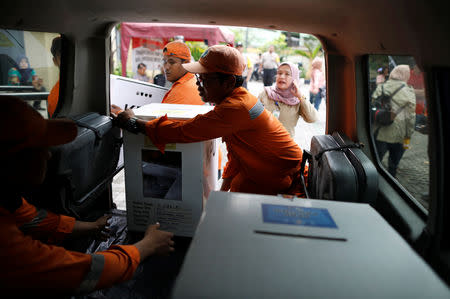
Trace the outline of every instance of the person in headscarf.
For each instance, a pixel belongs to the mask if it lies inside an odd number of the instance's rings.
[[[386,95],[390,95],[397,91],[391,99],[391,105],[392,109],[396,114],[392,124],[385,126],[374,124],[374,134],[376,141],[376,146],[380,162],[384,156],[389,150],[388,171],[394,178],[400,161],[405,151],[409,146],[410,139],[415,130],[415,119],[416,97],[413,88],[407,84],[410,77],[410,69],[408,65],[398,65],[391,72],[387,81],[383,84],[378,85],[372,96],[373,103],[383,93]]]
[[[17,63],[17,67],[11,68],[8,72],[8,85],[28,85],[28,86],[32,85],[37,90],[41,92],[43,88],[42,83],[42,79],[38,78],[38,77],[34,69],[30,67],[29,59],[24,55],[18,57]]]
[[[325,78],[324,73],[322,70],[323,62],[323,58],[316,57],[312,62],[312,67],[310,85],[310,103],[313,104],[316,110],[319,110],[320,105],[322,100],[325,86]]]
[[[33,80],[33,77],[37,77],[36,73],[35,73],[34,69],[30,68],[29,59],[25,56],[20,56],[18,60],[17,61],[17,65],[18,67],[11,68],[8,72],[8,84],[11,85],[31,85]]]
[[[306,122],[311,123],[317,121],[317,113],[313,106],[306,99],[300,92],[299,71],[296,65],[289,62],[284,62],[278,67],[277,72],[275,85],[269,87],[265,87],[258,97],[267,110],[271,112],[275,115],[279,113],[279,120],[293,138],[295,135],[295,129],[300,115]]]

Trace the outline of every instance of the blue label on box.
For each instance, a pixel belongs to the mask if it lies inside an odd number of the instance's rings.
[[[311,208],[291,206],[282,205],[262,204],[263,221],[267,223],[298,225],[319,227],[332,228],[337,228],[337,226],[327,209],[321,208]]]

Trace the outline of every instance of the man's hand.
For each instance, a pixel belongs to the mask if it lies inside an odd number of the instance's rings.
[[[110,109],[112,117],[118,117],[116,116],[124,110],[120,107],[116,105],[112,104],[111,105]]]
[[[74,225],[74,227],[71,235],[75,237],[90,236],[94,237],[103,241],[107,240],[109,234],[109,230],[107,221],[111,218],[111,215],[106,215],[97,219],[96,221],[92,222],[81,221],[77,220]]]
[[[160,224],[156,223],[155,225],[151,225],[148,227],[142,240],[134,244],[138,250],[141,256],[141,261],[147,257],[154,254],[163,255],[168,255],[169,253],[174,251],[174,243],[172,239],[173,233],[168,232],[159,230]]]
[[[220,191],[226,191],[226,192],[230,190],[231,186],[232,178],[224,178],[221,186]]]
[[[39,78],[38,78],[34,80],[32,80],[32,84],[35,89],[39,91],[42,89],[43,85],[43,79]]]
[[[106,215],[99,218],[94,222],[93,223],[92,235],[98,239],[103,240],[101,241],[106,241],[109,235],[110,231],[111,230],[107,227],[108,225],[108,221],[111,217],[111,215]]]
[[[121,128],[126,128],[126,125],[129,119],[135,116],[135,115],[132,109],[127,109],[123,111],[116,115],[112,114],[112,116],[116,125]],[[116,107],[118,107],[117,105]],[[111,112],[113,112],[112,110]]]

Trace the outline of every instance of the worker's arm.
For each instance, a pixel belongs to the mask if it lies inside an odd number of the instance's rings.
[[[239,161],[235,158],[233,156],[232,151],[227,142],[227,158],[228,160],[224,168],[222,179],[223,179],[220,191],[229,191],[231,187],[231,183],[233,179],[239,172],[240,168]]]
[[[106,240],[109,234],[108,221],[111,217],[110,215],[105,215],[95,220],[97,221],[89,222],[76,220],[73,228],[71,236],[74,237],[89,236],[93,236],[97,238],[102,240]]]
[[[186,121],[170,120],[165,116],[159,118],[151,121],[146,122],[142,120],[136,120],[138,131],[145,133],[158,148],[163,151],[166,143],[180,143],[199,142],[224,136],[231,135],[234,131],[239,129],[241,121],[246,120],[249,116],[248,111],[237,105],[225,103],[215,107],[215,109],[203,115],[199,115],[192,119]],[[127,109],[117,116],[117,121],[120,126],[126,129],[128,120],[135,116],[132,110]]]
[[[94,236],[103,239],[108,235],[107,221],[111,216],[103,216],[93,222],[79,221],[72,217],[62,215],[58,215],[44,209],[40,209],[30,204],[24,199],[22,199],[22,205],[13,213],[17,226],[26,234],[32,235],[36,239],[53,243],[60,241],[70,235],[75,237],[82,236]]]
[[[239,170],[239,168],[238,164],[236,160],[230,160],[230,158],[224,168],[224,172],[222,176],[223,181],[222,182],[221,189],[219,190],[224,191],[229,191],[231,186],[231,183],[234,177],[238,174]]]
[[[22,199],[22,205],[13,213],[14,219],[15,217],[17,227],[23,232],[32,236],[37,239],[45,241],[56,242],[60,241],[68,235],[72,233],[76,220],[72,217],[62,215],[58,215],[44,209],[40,209],[30,204],[24,199]]]
[[[0,236],[0,254],[2,258],[2,271],[0,271],[0,278],[2,289],[6,294],[11,293],[17,296],[23,293],[48,294],[73,293],[77,292],[86,293],[94,290],[111,286],[131,278],[140,261],[152,254],[166,254],[173,250],[172,234],[167,232],[159,231],[157,225],[150,227],[143,239],[134,245],[114,245],[105,251],[88,254],[73,252],[57,246],[50,246],[23,234],[16,225],[13,217],[0,217],[0,226],[2,230]]]

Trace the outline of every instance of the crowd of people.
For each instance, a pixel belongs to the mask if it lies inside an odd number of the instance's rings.
[[[266,87],[274,85],[276,81],[279,66],[281,62],[280,57],[275,51],[273,44],[269,46],[266,52],[258,54],[257,59],[253,61],[244,50],[243,42],[236,42],[235,47],[243,56],[245,64],[245,68],[242,75],[244,81],[242,86],[247,89],[249,80],[259,81],[262,80],[263,86]],[[310,86],[309,100],[316,110],[319,110],[322,100],[326,98],[326,88],[325,75],[323,69],[323,58],[317,56],[311,63],[309,86]],[[133,76],[134,79],[170,88],[171,84],[170,80],[166,80],[167,75],[163,65],[161,65],[160,72],[151,79],[146,64],[142,62],[137,65],[136,73]],[[184,42],[184,40],[179,38],[177,41]]]

